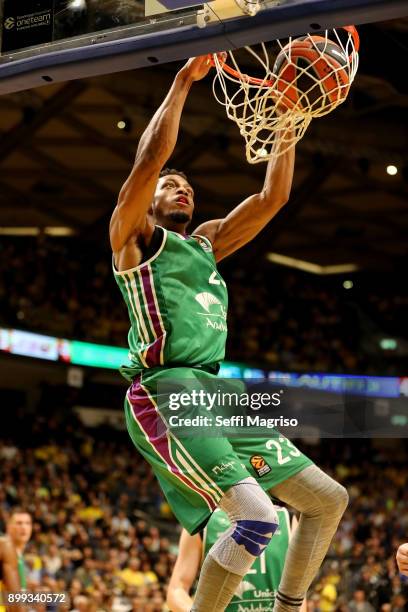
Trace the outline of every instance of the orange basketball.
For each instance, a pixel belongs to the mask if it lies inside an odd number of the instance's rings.
[[[291,109],[295,108],[300,111],[309,111],[328,110],[346,98],[349,87],[348,59],[344,52],[339,45],[320,36],[311,35],[298,38],[289,43],[281,50],[276,59],[273,72],[276,76],[275,93],[279,98],[279,105]]]

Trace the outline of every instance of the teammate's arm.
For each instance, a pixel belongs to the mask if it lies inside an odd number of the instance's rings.
[[[247,198],[235,208],[223,219],[214,220],[204,223],[196,229],[195,233],[206,236],[213,244],[214,254],[217,261],[221,260],[252,240],[278,212],[289,199],[293,177],[295,153],[293,149],[268,162],[265,180],[262,191]]]
[[[128,241],[130,237],[143,233],[148,222],[147,213],[152,201],[158,178],[161,170],[173,152],[177,139],[181,115],[186,98],[193,82],[202,79],[208,72],[211,67],[207,56],[202,56],[195,58],[191,58],[177,74],[171,87],[165,99],[154,115],[139,142],[132,171],[122,187],[110,223],[110,239],[113,252],[119,252]]]
[[[20,580],[18,572],[18,563],[16,551],[11,543],[5,539],[2,544],[3,562],[3,575],[5,592],[11,594],[20,592],[21,588]],[[7,605],[7,608],[15,612],[24,612],[24,606],[16,604],[14,605]]]
[[[193,601],[189,594],[189,592],[198,574],[200,566],[202,551],[202,543],[199,533],[193,536],[189,535],[187,531],[183,529],[180,537],[179,546],[179,552],[168,587],[166,602],[171,612],[189,612],[193,604]]]
[[[408,576],[408,543],[403,543],[398,549],[396,555],[396,559],[398,567],[399,570],[402,575]]]

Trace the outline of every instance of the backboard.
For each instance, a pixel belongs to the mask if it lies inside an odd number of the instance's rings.
[[[9,93],[56,82],[122,71],[155,64],[179,60],[196,55],[241,47],[245,45],[337,26],[386,20],[408,15],[408,4],[406,0],[216,0],[206,3],[198,3],[194,0],[18,0],[1,0],[2,17],[0,67],[0,93]],[[251,16],[251,8],[259,1],[260,11]]]

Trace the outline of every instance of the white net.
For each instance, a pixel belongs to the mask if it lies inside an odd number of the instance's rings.
[[[359,41],[357,32],[352,25],[338,30],[327,30],[322,35],[309,34],[300,38],[290,38],[288,42],[261,43],[253,48],[249,47],[214,55],[213,60],[217,73],[214,78],[213,89],[217,101],[225,107],[228,118],[236,123],[245,141],[247,161],[252,164],[278,157],[295,145],[303,136],[312,119],[329,113],[345,100],[357,70]]]

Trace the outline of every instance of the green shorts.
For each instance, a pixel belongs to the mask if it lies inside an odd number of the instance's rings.
[[[217,379],[215,375],[196,368],[186,367],[170,368],[158,368],[146,371],[136,377],[126,395],[125,408],[127,428],[135,446],[151,465],[172,510],[177,519],[190,534],[196,533],[204,526],[225,492],[237,482],[250,476],[255,477],[262,487],[266,491],[309,466],[313,462],[304,455],[285,437],[275,430],[271,430],[270,437],[257,438],[253,437],[240,438],[219,436],[215,437],[191,435],[177,435],[174,429],[168,427],[169,413],[169,398],[159,391],[162,381],[168,379],[197,381],[200,386],[213,386]]]

